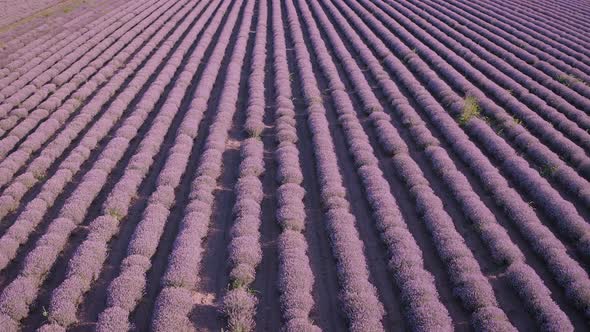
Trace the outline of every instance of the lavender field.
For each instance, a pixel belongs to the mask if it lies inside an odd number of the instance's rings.
[[[0,0],[0,331],[147,331],[166,332],[203,331],[360,331],[590,331],[590,3],[586,0],[131,0],[65,0],[22,1]]]

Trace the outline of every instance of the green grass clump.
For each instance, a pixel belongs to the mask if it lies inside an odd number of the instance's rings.
[[[540,172],[541,176],[546,177],[546,178],[551,177],[558,171],[559,167],[558,165],[546,164],[540,170]]]
[[[111,216],[118,220],[119,221],[123,219],[124,215],[122,213],[115,209],[107,209],[106,213]]]
[[[464,125],[469,122],[472,118],[477,117],[480,115],[480,108],[479,104],[477,100],[474,96],[467,96],[465,99],[463,110],[459,118],[459,121],[460,125]]]
[[[573,75],[566,74],[562,74],[558,76],[557,76],[556,80],[562,84],[568,87],[569,87],[575,83],[581,83],[585,85],[589,85],[586,82],[579,78]]]

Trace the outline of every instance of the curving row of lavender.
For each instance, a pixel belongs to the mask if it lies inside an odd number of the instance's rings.
[[[137,330],[171,331],[224,330],[239,332],[265,329],[291,331],[382,331],[386,330],[569,331],[589,329],[590,312],[590,35],[590,13],[581,1],[518,1],[412,0],[407,2],[367,0],[159,0],[123,2],[114,0],[54,17],[25,22],[0,35],[10,53],[0,64],[0,324],[2,331]]]
[[[281,294],[280,299],[285,330],[290,332],[301,331],[315,331],[319,329],[310,319],[310,314],[314,305],[313,292],[314,277],[307,254],[308,246],[304,235],[307,221],[304,200],[305,193],[303,174],[300,161],[301,156],[298,146],[297,123],[287,55],[286,37],[283,28],[282,10],[280,5],[272,3],[272,69],[274,74],[275,102],[275,134],[278,145],[274,153],[278,164],[277,175],[277,199],[278,205],[276,217],[282,228],[282,232],[279,238],[279,276],[278,287]]]
[[[255,326],[254,316],[256,311],[257,299],[251,292],[251,285],[254,281],[256,274],[256,270],[262,259],[262,254],[260,234],[261,218],[261,204],[264,196],[261,179],[264,173],[264,145],[260,136],[265,129],[263,118],[266,106],[264,85],[265,77],[267,4],[259,1],[257,20],[249,74],[247,83],[248,95],[244,126],[247,137],[241,143],[240,151],[241,159],[239,167],[239,173],[234,190],[236,199],[233,209],[234,221],[230,231],[231,240],[228,245],[230,270],[229,274],[231,281],[223,298],[223,309],[227,317],[229,329],[233,331],[246,331],[253,330]]]

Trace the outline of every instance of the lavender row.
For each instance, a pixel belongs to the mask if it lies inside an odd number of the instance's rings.
[[[247,114],[244,126],[246,131],[250,137],[256,138],[260,136],[265,126],[263,120],[265,109],[265,96],[264,89],[266,53],[267,24],[268,10],[266,1],[260,1],[259,5],[255,39],[251,64],[251,71],[248,80],[248,104],[246,110]]]
[[[236,199],[233,209],[234,223],[230,231],[230,242],[228,246],[229,256],[230,280],[229,289],[222,299],[223,309],[227,317],[227,327],[229,331],[252,331],[256,325],[254,319],[257,301],[256,297],[249,294],[250,286],[254,281],[256,274],[256,270],[262,259],[262,251],[260,242],[261,204],[264,194],[260,178],[264,172],[264,145],[260,137],[264,129],[263,117],[265,110],[265,94],[264,89],[266,54],[267,5],[265,0],[259,2],[254,44],[251,59],[251,66],[247,84],[248,92],[248,103],[246,109],[245,130],[249,136],[241,144],[241,160],[239,168],[239,176],[234,188]]]
[[[39,156],[30,162],[26,170],[12,181],[0,197],[1,208],[0,216],[4,217],[18,206],[25,193],[38,182],[45,178],[47,170],[55,160],[59,158],[81,131],[87,126],[106,103],[150,53],[150,49],[144,49],[127,63],[126,67],[110,80],[65,128],[53,141],[43,148]],[[40,125],[37,131],[27,138],[21,147],[0,164],[0,184],[7,184],[11,178],[22,166],[26,164],[31,154],[38,150],[49,139],[54,135],[78,106],[76,100],[69,100],[66,104],[52,114],[49,120]],[[77,172],[79,166],[87,159],[98,143],[108,132],[133,98],[134,94],[138,92],[142,85],[150,77],[144,69],[143,83],[139,83],[139,79],[135,79],[136,84],[122,96],[118,97],[105,113],[106,116],[97,121],[82,140],[75,153],[67,158],[65,163],[72,172]],[[114,69],[101,70],[100,81],[90,80],[86,85],[98,85],[114,74]],[[129,55],[141,46],[142,40],[137,38],[128,45]],[[155,24],[144,31],[146,36],[152,35],[165,20],[161,19]],[[154,48],[166,34],[161,32],[146,45]],[[128,54],[122,52],[114,60],[121,63]],[[169,1],[169,6],[174,2]]]
[[[519,279],[511,278],[510,280],[515,289],[524,289],[520,297],[534,315],[541,326],[559,326],[562,330],[573,329],[567,318],[550,296],[550,293],[536,273],[524,264],[524,257],[521,251],[511,240],[506,232],[497,222],[493,214],[483,203],[474,191],[465,176],[459,172],[445,150],[439,146],[440,142],[430,133],[423,122],[394,82],[390,79],[377,59],[341,15],[330,5],[329,11],[334,15],[346,35],[345,37],[353,42],[356,51],[363,60],[372,74],[378,81],[379,86],[403,123],[407,127],[413,141],[423,149],[433,168],[446,185],[450,188],[454,199],[459,203],[466,217],[475,224],[474,230],[476,230],[489,250],[496,263],[501,266],[506,264],[508,270],[527,271]],[[400,169],[399,174],[417,174],[418,170],[407,154],[408,148],[397,132],[386,133],[379,130],[380,122],[389,123],[390,119],[388,115],[374,112],[368,116],[374,123],[382,144],[387,151],[395,151],[395,164],[411,166],[413,171]],[[358,71],[358,75],[350,75],[354,83],[371,91],[356,65],[355,68],[347,68],[347,72]],[[475,322],[475,327],[490,326],[480,320]],[[368,99],[364,104],[370,104]],[[499,312],[493,308],[492,312]]]
[[[469,139],[452,118],[427,92],[416,80],[406,67],[387,48],[368,27],[363,24],[353,11],[348,9],[347,16],[366,37],[366,39],[376,51],[377,55],[385,59],[384,64],[409,91],[413,91],[413,97],[418,102],[458,156],[469,166],[472,171],[480,180],[485,189],[491,193],[496,203],[503,208],[508,216],[518,228],[521,233],[529,242],[534,251],[545,260],[551,272],[560,285],[566,290],[566,295],[576,304],[584,308],[584,298],[581,294],[587,290],[590,284],[586,273],[577,262],[568,256],[566,249],[550,230],[540,221],[533,210],[507,182],[474,144]],[[373,15],[358,5],[356,9],[358,14],[367,19]],[[530,288],[518,288],[526,296],[526,291],[531,292]],[[413,119],[409,118],[406,125],[412,125]],[[519,269],[514,269],[514,276],[519,275]],[[408,50],[407,55],[413,54]]]
[[[417,52],[438,69],[444,77],[453,82],[455,86],[459,85],[468,98],[464,99],[457,95],[419,56],[382,26],[373,25],[384,37],[391,48],[398,53],[421,79],[428,83],[429,90],[447,106],[449,110],[473,137],[499,162],[506,173],[544,209],[548,216],[556,221],[558,227],[580,250],[583,255],[588,255],[590,246],[590,227],[578,213],[574,205],[565,199],[536,171],[521,157],[476,114],[480,111],[504,124],[505,134],[526,151],[528,155],[543,167],[549,163],[549,167],[556,165],[549,174],[555,180],[565,185],[565,189],[576,195],[584,202],[590,202],[590,191],[586,181],[570,168],[564,165],[562,161],[523,129],[501,113],[502,109],[493,104],[482,92],[472,87],[470,83],[451,69],[449,65],[431,50],[416,42],[405,29],[386,17],[378,7],[368,4],[373,11],[382,18],[390,29],[395,27],[407,42],[416,48]],[[470,101],[471,105],[466,104],[465,100]]]
[[[254,319],[257,301],[256,297],[249,292],[249,288],[255,277],[256,269],[262,258],[259,229],[261,222],[260,215],[261,203],[263,196],[262,184],[259,178],[264,169],[262,157],[264,152],[264,147],[260,139],[251,137],[243,141],[241,150],[242,160],[240,167],[240,176],[235,186],[236,202],[233,208],[234,222],[230,232],[229,257],[230,275],[231,283],[228,287],[229,289],[223,298],[223,310],[227,318],[227,327],[229,331],[253,331],[255,324]]]
[[[27,117],[35,106],[41,101],[47,97],[56,90],[56,85],[52,84],[47,84],[40,88],[34,88],[31,86],[29,90],[34,93],[27,101],[10,110],[0,121],[0,136],[2,141],[6,141],[6,148],[2,148],[1,155],[3,156],[14,147],[18,140],[22,138],[27,132],[33,128],[28,125],[24,125],[25,129],[17,129],[10,133],[9,132],[18,124],[20,120]],[[7,138],[7,133],[16,137]]]
[[[514,144],[523,150],[537,165],[541,169],[551,167],[552,171],[547,175],[563,186],[566,190],[579,197],[585,204],[590,204],[590,193],[587,189],[590,185],[587,180],[563,162],[559,156],[540,143],[539,139],[529,133],[521,126],[515,123],[514,119],[495,104],[481,91],[459,73],[455,68],[463,68],[464,72],[471,72],[469,78],[478,82],[487,83],[487,92],[499,98],[505,98],[504,106],[508,107],[527,122],[534,122],[528,127],[544,137],[546,142],[555,142],[553,148],[558,151],[560,155],[566,155],[572,161],[571,163],[581,167],[581,171],[590,177],[590,160],[581,148],[566,139],[558,132],[545,130],[552,127],[547,124],[534,112],[510,99],[506,101],[504,89],[493,87],[493,83],[473,70],[461,57],[449,53],[445,46],[432,40],[435,45],[431,48],[413,37],[405,28],[396,22],[401,21],[407,21],[404,16],[397,15],[392,11],[388,11],[391,15],[395,15],[397,21],[391,20],[388,16],[383,19],[390,29],[397,29],[401,37],[413,50],[433,67],[437,68],[440,75],[452,84],[452,87],[466,95],[471,95],[477,99],[482,113],[489,117],[497,127],[500,127],[507,138],[514,140]],[[440,95],[446,87],[431,83],[430,88]],[[375,6],[370,7],[374,10],[379,10],[382,18],[385,14]],[[415,34],[426,34],[422,31],[412,29]],[[445,56],[445,60],[454,64],[454,68],[443,60],[441,56]],[[457,96],[454,92],[451,96]],[[428,41],[428,36],[424,37]]]
[[[171,57],[136,107],[130,117],[126,118],[122,126],[115,132],[114,137],[106,146],[91,169],[85,175],[70,197],[67,198],[56,219],[51,222],[47,231],[37,242],[33,250],[29,252],[24,260],[23,268],[15,280],[6,287],[0,296],[0,312],[11,317],[16,323],[27,315],[30,304],[35,300],[40,286],[63,249],[73,229],[82,223],[91,204],[105,184],[108,177],[129,146],[130,142],[137,134],[139,128],[154,109],[157,100],[171,80],[193,40],[184,40],[187,41],[177,48],[178,53]],[[156,122],[155,129],[165,131],[161,122]],[[22,292],[24,286],[27,292],[22,296],[16,295]],[[22,234],[24,239],[29,237]],[[16,225],[23,225],[17,221]],[[162,110],[161,114],[167,114]]]
[[[445,13],[480,35],[477,39],[483,41],[487,40],[497,45],[496,49],[504,49],[496,55],[508,57],[508,59],[515,57],[529,64],[520,69],[537,81],[536,75],[543,73],[543,78],[540,83],[552,89],[563,89],[562,96],[572,98],[585,97],[584,102],[590,97],[590,88],[581,82],[573,79],[571,75],[584,77],[584,73],[569,65],[559,61],[553,57],[541,51],[536,51],[529,47],[527,51],[518,46],[523,45],[522,41],[494,26],[486,22],[485,20],[457,8],[448,9],[444,4],[433,4],[431,0],[427,0],[422,3],[427,3],[431,6],[435,6],[437,10]],[[559,82],[560,79],[567,83],[567,87]],[[535,76],[528,73],[533,72]]]
[[[590,73],[590,51],[582,45],[568,40],[560,39],[556,40],[555,35],[542,28],[538,28],[524,20],[514,17],[509,12],[504,15],[499,15],[482,6],[478,3],[471,3],[466,4],[460,0],[454,3],[470,13],[477,13],[479,17],[494,18],[494,25],[537,48],[550,54],[559,60],[578,68],[586,74]]]
[[[49,45],[49,41],[53,41],[56,42],[68,36],[67,31],[63,31],[55,35],[48,34],[48,25],[41,25],[32,30],[30,30],[22,35],[21,38],[16,37],[12,40],[4,42],[5,49],[1,51],[3,56],[0,65],[0,78],[3,78],[10,74],[12,70],[14,70],[24,63],[34,58],[44,51],[38,46],[45,45]],[[21,39],[32,39],[31,41],[25,41]],[[8,37],[1,36],[3,40]],[[22,61],[20,57],[24,57]]]
[[[1,51],[0,74],[0,78],[3,78],[11,74],[12,71],[16,69],[25,62],[35,58],[38,63],[42,60],[36,56],[43,52],[40,46],[43,45],[49,45],[51,40],[55,42],[67,37],[68,33],[65,31],[53,36],[47,34],[43,36],[38,36],[31,42],[27,44],[16,45],[12,47],[14,50],[10,52],[11,47],[6,44],[5,49]],[[42,33],[46,27],[42,26],[33,31],[28,32],[32,37],[35,32]],[[17,66],[16,62],[20,63]]]
[[[313,324],[310,318],[310,314],[315,302],[312,295],[314,279],[307,253],[307,244],[304,234],[306,223],[306,215],[304,202],[305,190],[302,186],[303,176],[299,160],[298,139],[289,68],[287,60],[287,51],[284,27],[280,5],[272,4],[272,28],[273,64],[275,95],[275,136],[277,140],[278,146],[274,154],[278,166],[277,173],[277,180],[279,184],[277,191],[277,210],[276,217],[282,229],[278,242],[279,256],[279,280],[280,300],[285,331],[289,332],[308,331],[319,331],[318,327]]]
[[[53,292],[48,313],[49,322],[44,328],[51,329],[66,328],[77,322],[76,313],[83,296],[90,288],[100,273],[107,255],[109,241],[117,234],[120,221],[126,217],[132,198],[136,196],[141,181],[145,178],[157,151],[154,147],[162,144],[165,135],[178,108],[174,101],[183,95],[195,71],[200,59],[198,53],[191,60],[184,69],[155,120],[156,125],[149,130],[140,144],[138,150],[131,159],[122,177],[115,185],[102,208],[102,214],[89,223],[89,231],[85,240],[76,251],[68,265],[66,277]],[[182,132],[171,149],[171,160],[180,165],[184,156],[189,152],[192,145],[192,139],[184,129],[192,125],[192,121],[199,118],[194,115],[186,113],[185,120],[180,127]],[[187,27],[199,14],[206,2],[199,2],[195,7],[187,6],[176,14],[172,20],[178,23],[182,17],[189,13],[185,20]],[[164,185],[158,189],[158,197],[167,197],[175,191],[168,185]],[[204,12],[195,25],[196,32],[203,28],[203,23],[211,13]],[[178,166],[164,168],[163,174],[176,174]],[[186,116],[194,116],[187,120]],[[214,8],[210,5],[209,10]]]
[[[133,16],[140,13],[145,7],[144,3],[140,5],[133,6],[108,18],[103,16],[101,24],[96,26],[73,40],[39,64],[32,66],[26,66],[26,72],[19,75],[14,75],[6,77],[0,80],[0,99],[4,101],[15,93],[19,96],[24,93],[19,90],[38,77],[46,77],[50,73],[61,72],[77,59],[72,55],[78,55],[77,50],[81,48],[87,49],[107,36],[121,24],[133,18]],[[2,112],[7,111],[7,106],[3,105]]]
[[[336,32],[320,8],[316,11],[317,15],[324,18],[322,23],[335,46],[334,52],[344,67],[361,99],[361,103],[377,133],[381,142],[393,156],[393,165],[415,201],[418,214],[427,226],[440,257],[447,265],[447,271],[454,286],[453,292],[473,315],[472,321],[475,328],[485,327],[492,330],[515,330],[504,313],[498,306],[492,287],[479,269],[479,265],[460,234],[456,231],[452,219],[444,210],[442,202],[430,188],[428,182],[419,167],[409,155],[407,146],[392,125],[390,117],[384,113],[378,101],[357,65],[350,55]],[[319,32],[311,31],[312,40],[316,39],[314,49],[318,50],[319,60],[332,87],[331,92],[341,124],[369,199],[377,217],[382,215],[384,206],[395,207],[391,212],[394,219],[400,219],[400,224],[405,224],[379,168],[371,146],[352,106],[352,102],[344,90],[345,86],[340,80],[335,66],[328,57],[328,51],[322,43]],[[402,260],[395,269],[395,276],[416,282],[425,288],[421,294],[428,293],[432,308],[421,308],[420,299],[406,295],[406,306],[418,306],[407,314],[407,320],[417,324],[413,326],[416,330],[431,330],[435,328],[450,328],[451,322],[444,306],[438,301],[438,297],[432,276],[423,273],[419,276],[414,273],[400,273],[400,266],[406,266]],[[430,325],[422,325],[413,316],[419,317],[426,313],[432,315],[433,319],[426,320]],[[402,293],[416,290],[402,283]],[[490,312],[495,312],[495,319],[489,320],[483,318]],[[311,17],[307,17],[307,26],[315,27]],[[415,252],[421,252],[414,241],[413,246]],[[407,236],[412,237],[406,229]],[[421,257],[420,253],[414,256]],[[303,7],[304,16],[306,11]]]
[[[307,121],[310,128],[320,187],[321,200],[326,210],[325,215],[326,226],[331,240],[332,251],[336,260],[338,277],[340,285],[340,298],[349,322],[349,328],[353,331],[375,331],[384,329],[381,322],[384,313],[384,309],[377,296],[376,289],[369,281],[369,272],[364,252],[364,246],[355,227],[356,219],[351,213],[349,204],[346,198],[346,190],[343,186],[342,180],[326,114],[326,110],[322,104],[322,95],[318,88],[312,65],[311,58],[304,40],[302,27],[298,20],[297,13],[294,4],[290,1],[286,3],[288,25],[295,51],[297,70],[301,79],[301,87],[307,106]]]
[[[444,42],[447,46],[451,47],[456,54],[461,54],[462,58],[467,60],[485,74],[493,79],[494,83],[502,86],[505,90],[497,88],[488,90],[498,99],[513,105],[514,98],[509,95],[517,97],[550,122],[565,135],[587,149],[590,149],[590,137],[584,129],[590,129],[590,117],[582,111],[569,104],[546,88],[534,81],[527,79],[526,75],[508,65],[504,60],[487,52],[474,42],[455,32],[436,18],[428,16],[425,12],[408,3],[405,4],[420,13],[420,18],[405,8],[391,3],[397,10],[410,17],[423,29],[428,29],[429,34]],[[542,124],[538,116],[524,117],[526,121]],[[468,49],[461,45],[468,45]],[[442,33],[443,29],[447,35]],[[540,99],[538,95],[546,100]],[[500,72],[497,68],[503,69]]]
[[[109,62],[109,72],[111,76],[116,70],[125,64],[115,57],[120,49],[126,44],[130,42],[144,29],[149,26],[149,22],[173,3],[162,3],[163,8],[153,8],[153,13],[149,10],[137,16],[126,24],[119,34],[126,33],[105,51],[102,52],[108,43],[102,47],[96,47],[86,55],[96,58],[90,65],[76,74],[71,81],[56,90],[57,85],[52,83],[47,84],[36,90],[34,94],[24,102],[19,105],[23,106],[18,109],[18,114],[14,111],[0,122],[0,126],[6,130],[13,129],[0,140],[0,156],[4,157],[42,121],[63,104],[65,99],[69,97],[70,104],[77,108],[94,92],[90,89],[78,89],[84,82],[88,82],[98,70],[103,68],[106,62]],[[17,121],[22,117],[26,118],[17,125]],[[42,100],[46,100],[39,107],[35,108]],[[102,82],[107,78],[98,77]],[[33,112],[27,113],[34,108]]]
[[[10,75],[14,71],[19,71],[19,67],[25,63],[30,61],[35,63],[35,65],[39,63],[43,60],[42,55],[43,53],[47,57],[51,56],[43,52],[45,50],[66,38],[74,32],[67,31],[63,31],[56,35],[46,34],[43,36],[39,36],[29,43],[18,46],[13,46],[13,48],[17,48],[2,58],[3,62],[0,68],[0,79]],[[38,33],[43,33],[46,27],[42,26],[36,29]],[[31,31],[30,33],[32,36],[35,31]],[[80,29],[87,29],[84,27],[80,27]]]
[[[226,148],[226,143],[237,107],[240,77],[253,20],[255,1],[247,1],[244,6],[239,1],[232,5],[232,11],[224,26],[213,54],[209,57],[215,62],[208,73],[204,73],[203,78],[210,81],[205,83],[212,87],[214,81],[213,76],[218,73],[225,49],[229,43],[232,30],[237,23],[239,11],[243,9],[233,50],[228,63],[224,83],[214,119],[209,131],[189,196],[189,201],[170,255],[167,269],[162,280],[162,289],[156,300],[152,330],[157,331],[166,331],[177,330],[190,331],[194,329],[188,317],[194,305],[192,293],[196,286],[202,251],[201,242],[206,235],[211,217],[214,199],[213,192],[222,171],[222,156]],[[243,288],[237,288],[229,291],[223,299],[223,308],[228,315],[234,319],[241,319],[238,314],[253,314],[257,299]],[[198,93],[196,101],[206,107],[206,102],[209,92],[203,91]],[[104,314],[111,310],[117,310],[117,306],[111,306]],[[245,251],[244,256],[250,256]],[[256,195],[256,191],[250,194]],[[248,318],[242,318],[247,322]]]

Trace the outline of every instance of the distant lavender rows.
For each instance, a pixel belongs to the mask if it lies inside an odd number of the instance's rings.
[[[33,14],[39,11],[56,4],[60,2],[57,0],[41,0],[43,1],[35,0],[4,0],[0,2],[0,26],[7,25],[17,21]]]
[[[0,66],[4,67],[0,71],[0,78],[10,73],[10,69],[5,67],[15,60],[33,59],[57,43],[63,42],[63,39],[69,35],[74,35],[81,31],[85,30],[90,24],[105,13],[111,13],[125,2],[117,0],[101,3],[101,6],[76,6],[71,10],[60,12],[55,12],[47,17],[41,16],[31,20],[26,20],[21,23],[6,26],[4,32],[0,33],[0,42],[4,46],[0,51]],[[44,49],[38,46],[44,45]]]

